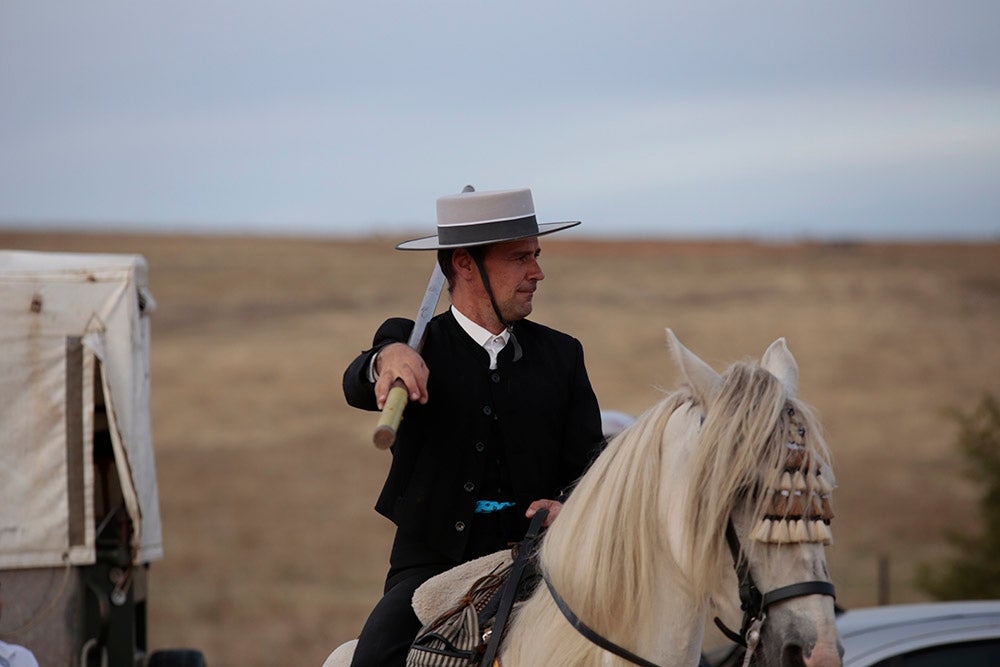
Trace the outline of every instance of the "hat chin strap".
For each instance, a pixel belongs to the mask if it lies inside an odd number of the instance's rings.
[[[513,331],[513,324],[506,321],[503,317],[495,298],[487,272],[485,267],[483,258],[484,254],[483,250],[478,249],[470,253],[476,264],[483,284],[490,301],[495,314],[498,320],[505,329],[509,332],[510,336],[509,342],[513,344],[514,354],[513,361],[515,362],[522,358],[523,354],[521,347]]]

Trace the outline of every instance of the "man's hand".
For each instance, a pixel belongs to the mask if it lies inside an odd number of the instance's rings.
[[[394,380],[399,379],[405,384],[411,401],[418,401],[422,404],[426,404],[428,400],[427,382],[429,374],[429,370],[418,352],[404,343],[393,343],[380,350],[375,361],[375,370],[378,376],[375,386],[375,392],[378,409],[382,409]]]
[[[543,523],[543,527],[549,527],[561,511],[562,503],[554,500],[542,499],[532,502],[526,511],[525,516],[530,519],[536,514],[539,509],[547,509],[549,513]]]

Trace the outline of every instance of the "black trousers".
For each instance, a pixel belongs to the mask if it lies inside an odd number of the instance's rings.
[[[386,579],[383,596],[369,616],[361,632],[351,665],[355,667],[404,667],[409,647],[422,626],[411,607],[413,592],[427,580],[459,564],[430,549],[418,539],[397,530],[390,557],[390,569]],[[509,513],[518,509],[512,509],[491,514],[475,515],[464,562],[501,550],[522,536],[509,536],[509,527],[517,523]]]

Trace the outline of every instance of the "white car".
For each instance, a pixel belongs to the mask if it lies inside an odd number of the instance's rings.
[[[1000,667],[1000,600],[947,602],[863,608],[844,612],[836,619],[844,650],[843,667]]]
[[[843,667],[1000,667],[1000,600],[987,600],[898,605],[854,609],[840,613],[837,618],[838,629],[844,650]],[[743,650],[732,646],[712,650],[702,661],[702,667],[739,667],[743,660]]]

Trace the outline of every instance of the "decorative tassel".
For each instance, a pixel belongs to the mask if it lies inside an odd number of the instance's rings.
[[[822,502],[819,495],[813,494],[811,497],[811,510],[808,515],[812,518],[822,518],[823,512]]]
[[[808,529],[810,537],[810,541],[815,542],[823,542],[825,539],[825,534],[823,530],[824,525],[822,521],[814,520],[808,523]]]
[[[823,521],[828,522],[835,517],[829,497],[824,495],[821,499],[821,505],[822,509],[820,517]]]
[[[825,545],[831,545],[833,542],[832,533],[829,526],[820,520],[809,522],[808,527],[811,541],[821,543]]]
[[[781,477],[779,485],[779,489],[786,490],[790,491],[793,490],[792,481],[792,475],[788,472],[784,472]]]
[[[786,444],[789,450],[786,456],[785,465],[786,469],[797,469],[801,468],[805,460],[805,451],[804,447],[794,442],[790,442]]]
[[[787,514],[790,491],[783,489],[781,490],[775,491],[772,497],[772,501],[770,515],[779,516],[783,517]]]
[[[791,538],[789,526],[787,521],[777,520],[772,522],[769,542],[777,544],[785,544],[791,542]]]
[[[768,542],[769,540],[772,523],[770,519],[765,519],[758,523],[758,524],[752,535],[753,539],[762,542]]]
[[[797,490],[793,495],[791,504],[787,514],[790,518],[801,518],[805,513],[805,507],[803,493]]]
[[[793,477],[793,487],[795,490],[802,491],[807,490],[808,487],[805,478],[801,472],[802,471],[796,471]]]
[[[810,538],[809,533],[803,520],[799,519],[791,523],[790,535],[793,542],[809,542]]]

